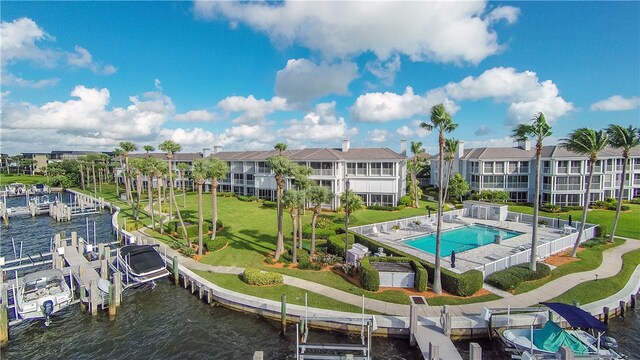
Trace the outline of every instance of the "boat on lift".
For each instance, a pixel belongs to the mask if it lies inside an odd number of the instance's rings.
[[[43,184],[36,184],[31,186],[30,193],[32,195],[39,195],[37,196],[48,194],[50,193],[50,189],[47,185]]]
[[[10,196],[22,196],[26,194],[27,190],[26,186],[22,183],[15,182],[10,184],[6,187],[7,195]]]
[[[157,245],[149,245],[129,244],[118,249],[117,254],[116,265],[123,273],[123,281],[129,286],[151,282],[169,275],[169,272],[166,267],[166,262],[156,250]]]
[[[17,318],[24,319],[44,319],[47,326],[50,321],[50,317],[71,304],[72,300],[72,293],[64,278],[62,271],[57,269],[50,269],[36,272],[26,275],[20,279],[16,278],[17,288],[14,288],[14,293]]]

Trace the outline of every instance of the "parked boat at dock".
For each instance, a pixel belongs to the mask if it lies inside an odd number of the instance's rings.
[[[124,282],[129,286],[146,283],[168,276],[169,272],[166,268],[166,263],[157,251],[153,245],[146,245],[130,244],[119,248],[117,254],[116,265],[124,274]]]
[[[50,270],[44,270],[28,274],[17,280],[17,289],[15,289],[16,308],[18,317],[22,319],[44,319],[47,326],[51,316],[71,304],[72,298],[72,293],[64,278],[62,271],[54,269]]]
[[[17,182],[13,183],[9,184],[11,185],[6,186],[6,191],[8,196],[21,196],[26,194],[27,190],[27,189],[23,183],[20,183]]]
[[[31,186],[29,193],[32,195],[43,195],[48,194],[50,193],[50,189],[47,185],[43,184],[36,184]]]
[[[501,338],[507,347],[514,349],[519,353],[527,352],[544,356],[555,356],[561,347],[569,347],[574,353],[582,359],[624,359],[621,355],[616,352],[617,342],[612,338],[603,335],[607,329],[607,325],[580,308],[567,304],[546,302],[542,304],[548,307],[566,320],[574,329],[570,330],[565,330],[552,321],[547,321],[541,329],[507,329],[501,333]],[[598,334],[594,336],[583,329],[591,330]]]

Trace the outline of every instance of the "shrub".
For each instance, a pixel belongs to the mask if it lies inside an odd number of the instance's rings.
[[[332,226],[332,220],[330,217],[324,216],[319,216],[316,221],[316,229],[324,229],[328,228]]]
[[[574,206],[565,206],[561,207],[561,211],[565,212],[572,211],[579,211],[583,210],[583,207],[581,206],[576,205]]]
[[[221,237],[216,237],[213,241],[209,238],[203,241],[205,249],[210,252],[216,251],[222,249],[227,243],[226,239],[225,239]]]
[[[540,208],[540,210],[547,212],[553,213],[557,213],[561,212],[562,208],[558,205],[548,203],[544,203]]]
[[[599,238],[602,237],[606,237],[607,232],[607,228],[606,225],[598,225],[595,230],[595,237]]]
[[[403,196],[399,199],[398,205],[410,206],[413,203],[411,197],[407,195]]]
[[[485,282],[502,290],[508,291],[514,289],[523,282],[540,279],[549,276],[551,270],[548,265],[541,263],[537,263],[536,271],[534,272],[529,270],[528,264],[520,264],[494,273],[488,276]]]
[[[633,204],[639,204],[640,206],[640,197],[635,197],[637,198],[633,198],[630,202]]]
[[[598,237],[600,238],[595,238],[588,240],[581,244],[581,247],[588,248],[590,248],[606,244],[607,243],[607,239],[604,237]]]
[[[314,257],[314,261],[317,262],[323,266],[332,265],[333,265],[341,260],[341,257],[333,254],[325,253],[317,253]]]
[[[248,196],[243,196],[239,195],[238,197],[237,195],[237,199],[241,201],[248,202],[250,201]]]
[[[398,207],[394,206],[375,205],[371,205],[366,208],[372,210],[393,211],[398,211],[399,209]]]
[[[244,282],[251,285],[256,285],[260,286],[265,285],[277,285],[283,283],[283,276],[277,273],[262,271],[258,269],[252,268],[246,268],[241,277]]]
[[[218,191],[217,196],[222,197],[233,197],[236,195],[232,192],[219,192]]]
[[[277,208],[277,202],[266,200],[265,199],[262,206],[266,208]]]
[[[462,204],[455,204],[455,208],[458,209],[463,209],[464,207],[464,205]]]
[[[327,252],[340,256],[343,256],[345,252],[344,246],[345,238],[344,234],[339,235],[333,235],[328,238],[327,245]],[[355,242],[353,234],[348,234],[348,240],[349,246]]]
[[[538,224],[540,225],[544,225],[544,226],[548,225],[548,223],[546,219],[540,219],[539,221],[538,219]]]
[[[377,269],[373,267],[370,263],[369,257],[364,257],[360,263],[359,271],[360,279],[361,286],[366,290],[373,291],[378,291],[380,286],[379,277],[379,273]]]
[[[180,248],[179,252],[188,257],[192,257],[196,254],[196,250],[192,248],[187,246],[184,246]]]
[[[621,205],[621,211],[628,211],[630,210],[630,206],[626,205]]]
[[[332,227],[326,228],[320,228],[316,227],[316,239],[327,239],[331,236],[336,234],[335,228],[337,227],[333,226]],[[312,228],[310,224],[304,224],[302,232],[303,232],[303,236],[309,239],[311,238]]]

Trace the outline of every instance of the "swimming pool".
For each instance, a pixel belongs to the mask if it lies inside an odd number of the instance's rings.
[[[441,256],[449,256],[454,249],[456,253],[467,251],[487,244],[493,243],[496,235],[500,235],[503,241],[507,239],[523,234],[522,232],[513,231],[479,224],[474,224],[442,232],[441,237]],[[431,254],[435,254],[436,240],[436,232],[428,235],[409,240],[404,241],[405,244],[414,248]]]

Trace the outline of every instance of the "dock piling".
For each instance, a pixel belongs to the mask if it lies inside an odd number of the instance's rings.
[[[470,343],[469,352],[469,360],[482,360],[482,350],[479,344],[477,343],[472,343],[474,342]]]
[[[122,274],[120,271],[116,271],[113,275],[113,282],[115,286],[115,300],[116,306],[120,306],[122,301]]]
[[[172,267],[173,273],[174,283],[177,284],[179,283],[179,268],[178,257],[177,255],[173,257],[173,269]]]
[[[282,333],[285,334],[286,332],[286,321],[287,323],[286,316],[286,294],[282,294],[281,297],[281,321]]]
[[[5,347],[8,343],[8,310],[7,306],[8,302],[7,290],[5,284],[0,284],[0,288],[2,300],[2,302],[0,305],[0,347]]]
[[[108,313],[110,318],[111,318],[115,317],[116,313],[116,293],[115,286],[116,285],[112,284],[109,287],[109,304]]]

